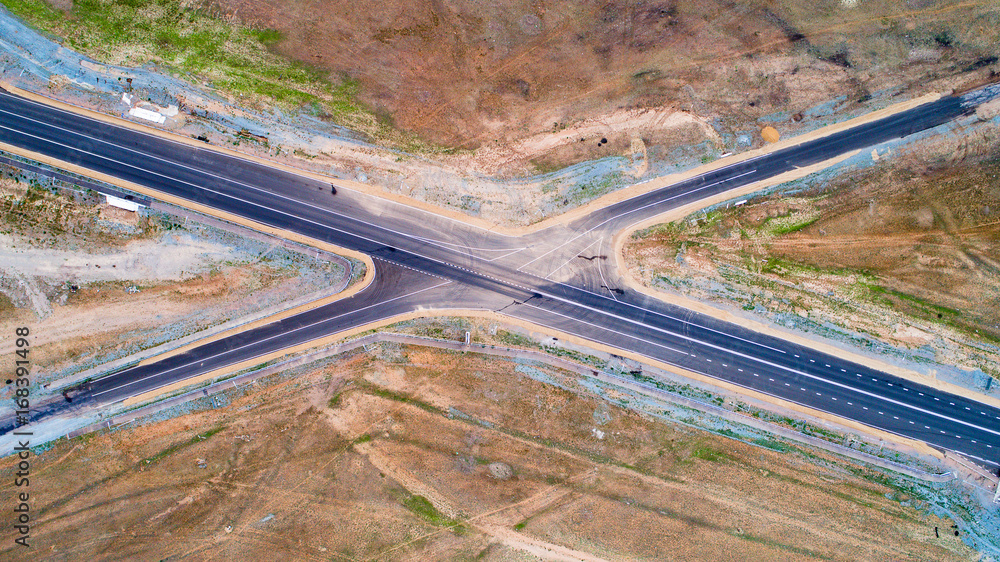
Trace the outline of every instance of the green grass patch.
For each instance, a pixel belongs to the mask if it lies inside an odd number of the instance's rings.
[[[449,518],[443,514],[428,500],[424,497],[419,495],[411,495],[403,499],[402,503],[407,509],[434,525],[444,527],[452,527],[460,525],[459,521]]]
[[[732,532],[731,535],[747,541],[774,547],[784,551],[793,553],[804,556],[826,560],[831,559],[831,556],[822,554],[818,552],[798,547],[777,542],[776,541],[744,532]]]
[[[364,384],[364,390],[368,393],[386,399],[414,406],[431,413],[439,414],[443,414],[443,411],[429,404],[406,395],[372,385]]]
[[[757,438],[750,441],[753,443],[771,450],[784,453],[790,451],[792,448],[788,445],[778,440],[765,438]]]
[[[803,220],[786,224],[778,224],[768,229],[772,235],[779,236],[801,230],[816,222],[820,217],[815,215],[815,217],[807,218]]]
[[[67,15],[38,0],[0,0],[14,14],[33,26],[63,39],[66,45],[105,63],[132,66],[138,66],[153,61],[208,81],[218,88],[232,94],[263,98],[263,107],[276,104],[287,109],[296,109],[314,103],[340,124],[351,126],[374,122],[372,115],[357,100],[358,84],[346,78],[335,83],[322,71],[275,54],[268,48],[281,40],[280,32],[270,29],[255,29],[225,22],[206,4],[189,4],[174,0],[75,0],[71,14]],[[141,88],[144,84],[134,83],[134,87]]]
[[[692,457],[712,462],[725,462],[734,460],[729,455],[722,451],[706,446],[699,446],[694,449],[691,454]]]
[[[866,283],[858,283],[874,295],[888,295],[926,309],[925,312],[932,314],[947,314],[953,316],[959,316],[961,311],[932,303],[916,296],[901,292],[878,285]]]
[[[208,431],[194,436],[189,440],[172,446],[154,455],[143,460],[142,463],[148,465],[187,447],[204,441],[225,429],[225,426],[219,426]]]

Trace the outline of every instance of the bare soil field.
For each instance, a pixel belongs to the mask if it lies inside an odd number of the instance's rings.
[[[292,3],[267,0],[220,0],[220,9],[252,27],[276,29],[282,36],[272,47],[276,52],[359,84],[358,98],[384,120],[429,142],[453,148],[482,149],[481,160],[496,158],[507,163],[507,171],[522,169],[529,162],[542,171],[614,154],[630,154],[632,138],[657,147],[721,142],[711,125],[730,136],[741,130],[758,133],[761,119],[792,123],[810,116],[802,113],[834,99],[837,111],[848,111],[882,90],[911,89],[914,95],[957,85],[948,79],[997,62],[993,47],[1000,42],[997,5],[978,1],[866,2],[699,2],[682,0],[627,2],[484,2],[473,0],[443,3],[425,1],[373,4],[362,10],[343,0],[300,0]],[[616,127],[611,122],[646,110],[657,111],[658,117],[635,126]]]
[[[129,110],[123,92],[148,109],[164,110],[164,129],[366,186],[506,227],[533,224],[632,183],[695,168],[726,153],[759,148],[776,138],[787,139],[879,109],[996,80],[997,6],[981,0],[929,2],[742,3],[734,6],[709,2],[574,3],[476,3],[379,5],[360,10],[341,2],[237,0],[210,2],[131,0],[127,11],[111,0],[60,1],[2,0],[13,16],[0,11],[0,26],[14,41],[0,55],[3,80],[23,89],[112,115]],[[19,19],[42,31],[40,35],[22,27]]]
[[[213,401],[213,407],[55,444],[32,459],[33,550],[53,559],[210,559],[255,558],[365,560],[481,559],[486,560],[710,559],[801,560],[975,559],[975,554],[952,533],[951,521],[928,514],[926,502],[884,475],[794,447],[757,447],[691,428],[648,419],[569,386],[570,391],[537,381],[539,377],[570,386],[574,376],[551,367],[410,346],[398,346],[309,365]],[[4,493],[11,492],[15,458],[0,460]],[[2,553],[10,560],[22,556],[5,529]]]
[[[764,127],[786,136],[864,107],[871,99],[880,104],[929,92],[963,89],[995,79],[998,68],[994,45],[1000,44],[1000,10],[989,0],[854,1],[698,2],[692,0],[587,2],[483,1],[376,3],[361,8],[342,0],[219,0],[214,2],[130,1],[131,10],[116,10],[113,0],[54,0],[48,9],[25,0],[3,0],[14,13],[62,38],[66,46],[114,65],[136,66],[151,62],[182,71],[243,107],[306,113],[315,121],[351,127],[376,143],[412,151],[467,172],[503,178],[557,170],[571,164],[617,156],[672,163],[681,147],[700,146],[703,154],[761,146]],[[218,109],[178,100],[180,114],[194,120]],[[60,91],[69,77],[56,76],[49,88]]]
[[[996,178],[1000,170],[998,147],[988,131],[970,139],[913,146],[911,154],[891,155],[891,161],[857,173],[846,174],[829,184],[817,180],[791,196],[766,196],[732,208],[692,217],[641,233],[625,251],[632,270],[655,268],[644,276],[645,282],[757,310],[804,317],[818,323],[829,322],[904,348],[929,350],[935,360],[1000,377],[997,344],[1000,340],[1000,196]]]

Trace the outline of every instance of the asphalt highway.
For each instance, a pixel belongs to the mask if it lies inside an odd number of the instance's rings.
[[[928,388],[770,336],[666,304],[624,288],[613,261],[606,259],[615,232],[675,207],[842,154],[942,124],[975,109],[952,96],[879,121],[730,166],[596,210],[576,220],[518,237],[500,235],[448,218],[338,186],[333,196],[329,184],[250,161],[114,126],[0,92],[0,141],[266,224],[374,256],[376,267],[375,283],[355,296],[275,323],[212,342],[160,362],[119,371],[72,390],[69,401],[54,401],[35,411],[35,420],[72,408],[110,404],[188,378],[378,320],[421,309],[485,309],[695,371],[965,455],[985,466],[1000,467],[1000,410]],[[4,433],[13,427],[9,418],[2,426]]]

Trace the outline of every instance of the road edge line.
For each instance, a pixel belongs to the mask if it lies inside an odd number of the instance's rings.
[[[337,255],[353,258],[365,264],[365,275],[360,281],[337,294],[278,313],[256,321],[252,325],[279,320],[300,312],[353,296],[368,287],[375,279],[375,265],[373,259],[366,254],[338,246],[290,231],[265,225],[243,217],[160,192],[86,168],[0,142],[0,150],[4,151],[60,169],[99,180],[192,211],[241,226],[271,236],[291,241]],[[194,346],[217,340],[232,329],[222,334],[217,334],[154,357],[156,360],[175,355]],[[248,326],[243,326],[235,329],[245,330]],[[153,358],[148,358],[143,362],[150,362]]]
[[[566,224],[597,209],[702,175],[711,171],[765,155],[775,151],[818,139],[939,100],[943,95],[936,92],[893,104],[841,122],[835,123],[755,149],[725,157],[689,170],[648,179],[608,193],[564,213],[546,218],[534,224],[522,226],[503,226],[454,210],[356,181],[337,179],[323,174],[189,138],[177,133],[133,122],[117,116],[78,106],[15,86],[0,79],[0,88],[29,100],[141,133],[154,135],[164,139],[250,161],[289,173],[328,183],[336,183],[371,196],[388,200],[426,212],[448,218],[486,231],[513,237],[531,234],[553,226]]]
[[[146,405],[164,394],[180,391],[188,387],[241,371],[282,357],[325,346],[333,345],[344,339],[400,322],[421,318],[446,317],[484,318],[527,329],[533,332],[548,334],[579,346],[632,359],[641,363],[739,395],[793,411],[814,419],[827,420],[854,431],[905,447],[943,461],[943,455],[936,449],[922,442],[885,431],[842,417],[817,410],[734,384],[649,358],[633,352],[590,341],[571,334],[491,311],[471,309],[424,309],[398,315],[325,336],[287,348],[224,367],[128,398],[119,403],[122,408],[134,408]]]
[[[691,169],[664,176],[658,176],[603,195],[563,214],[547,218],[529,227],[534,230],[539,230],[560,224],[564,225],[593,211],[625,200],[637,197],[658,189],[679,183],[715,170],[767,155],[773,152],[815,140],[930,103],[937,101],[943,97],[941,93],[930,93],[922,96],[888,106],[841,122],[835,123],[755,149],[728,156]]]
[[[631,289],[662,302],[671,304],[764,334],[810,348],[849,361],[874,368],[900,378],[1000,409],[1000,399],[982,394],[955,384],[871,357],[827,343],[807,338],[801,335],[761,321],[743,317],[710,303],[681,295],[676,295],[650,287],[634,277],[631,270],[625,266],[624,247],[634,233],[643,229],[681,219],[701,209],[743,195],[749,195],[763,189],[805,177],[825,168],[831,167],[861,152],[860,150],[803,168],[783,173],[758,183],[722,193],[716,196],[671,210],[655,217],[636,223],[616,233],[612,241],[617,270],[625,284]]]

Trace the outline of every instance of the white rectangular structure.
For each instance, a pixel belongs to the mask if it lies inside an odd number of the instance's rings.
[[[140,206],[138,203],[110,195],[104,194],[109,205],[130,211],[137,212]]]
[[[159,113],[141,108],[137,107],[132,107],[128,113],[130,115],[161,124],[165,123],[165,117]]]

